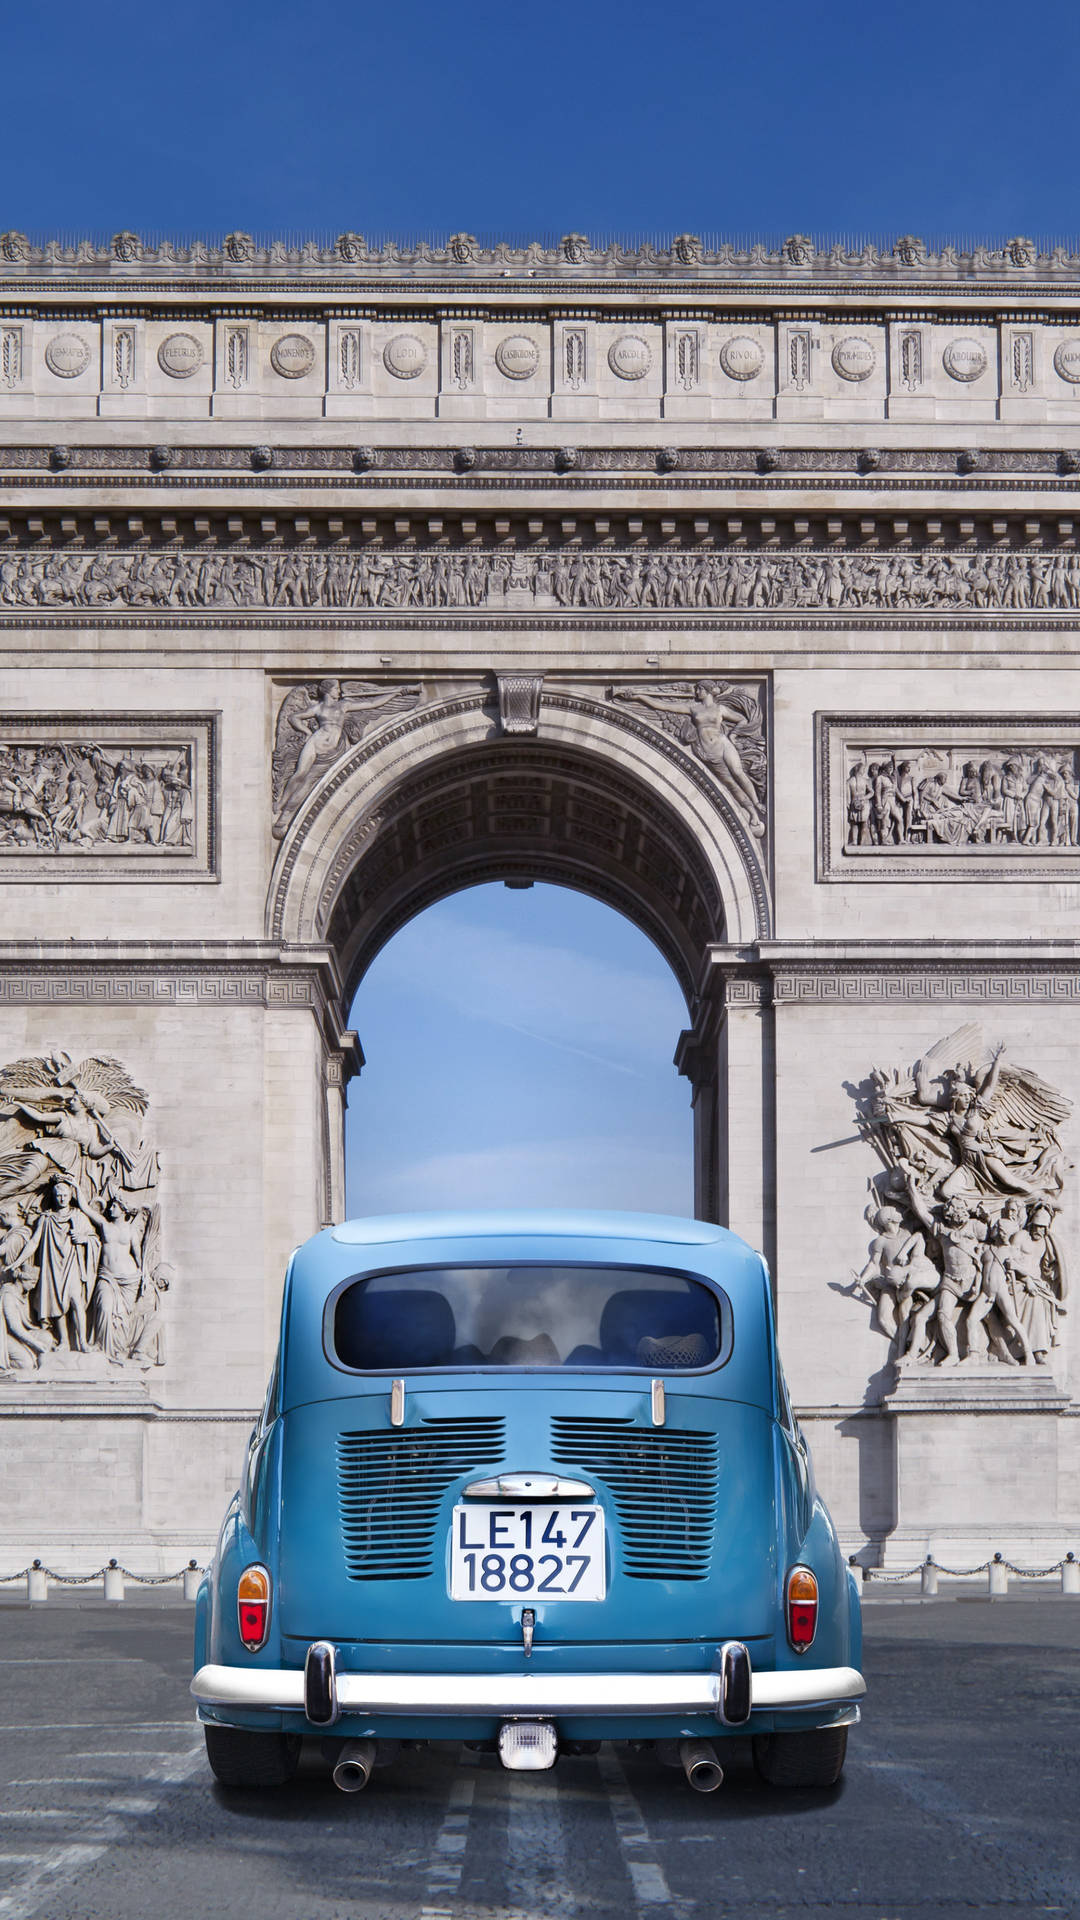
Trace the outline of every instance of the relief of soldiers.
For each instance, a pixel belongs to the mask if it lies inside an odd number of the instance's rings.
[[[977,1026],[969,1026],[935,1044],[907,1071],[874,1069],[859,1095],[861,1128],[883,1162],[867,1217],[875,1230],[867,1263],[853,1285],[874,1308],[874,1324],[891,1339],[893,1356],[900,1366],[987,1364],[1045,1367],[1052,1359],[1068,1292],[1066,1261],[1055,1225],[1070,1164],[1057,1134],[1072,1105],[1029,1068],[1008,1066],[1002,1044],[987,1049]]]
[[[191,748],[141,748],[138,757],[128,748],[110,751],[91,743],[61,741],[19,746],[0,743],[0,848],[25,847],[70,855],[91,852],[191,846],[194,811]]]
[[[1060,849],[1080,848],[1080,770],[1075,749],[1039,753],[998,750],[979,759],[962,757],[957,750],[925,748],[872,760],[864,748],[848,748],[845,801],[847,851],[878,847]]]
[[[1073,553],[792,553],[647,550],[645,555],[581,549],[555,555],[527,552],[516,556],[515,585],[567,609],[692,608],[770,609],[832,613],[843,611],[917,611],[931,603],[945,610],[1073,611],[1080,606],[1080,557]],[[504,597],[506,561],[502,555],[470,552],[465,559],[440,551],[390,554],[362,551],[347,555],[306,548],[270,550],[13,554],[0,558],[0,607],[174,608],[479,607]]]

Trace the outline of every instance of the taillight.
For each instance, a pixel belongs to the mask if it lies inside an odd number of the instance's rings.
[[[789,1640],[793,1648],[800,1652],[809,1647],[815,1636],[818,1611],[818,1585],[815,1574],[806,1566],[795,1566],[789,1573],[787,1579],[787,1627]]]
[[[248,1567],[240,1575],[237,1591],[237,1606],[240,1637],[246,1650],[253,1652],[259,1650],[266,1641],[269,1625],[271,1590],[270,1576],[265,1567],[256,1564]]]

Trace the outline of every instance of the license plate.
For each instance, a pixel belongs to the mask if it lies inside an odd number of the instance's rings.
[[[566,1598],[581,1601],[603,1600],[606,1589],[604,1515],[598,1504],[500,1506],[458,1505],[453,1512],[451,1542],[451,1599],[460,1600],[548,1601]]]

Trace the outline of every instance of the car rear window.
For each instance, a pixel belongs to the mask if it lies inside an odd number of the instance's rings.
[[[398,1371],[440,1368],[602,1368],[664,1372],[707,1367],[727,1358],[731,1343],[731,1312],[726,1296],[685,1275],[645,1268],[517,1263],[512,1265],[435,1267],[383,1273],[347,1282],[331,1306],[330,1345],[339,1364],[354,1370]]]

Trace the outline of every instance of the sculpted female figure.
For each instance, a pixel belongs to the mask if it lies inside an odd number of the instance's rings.
[[[765,825],[757,792],[745,771],[740,753],[730,737],[728,728],[745,721],[745,716],[739,709],[725,701],[719,689],[708,682],[697,683],[692,693],[670,692],[662,694],[637,688],[616,690],[624,697],[658,712],[685,715],[691,737],[702,759],[734,802],[756,838],[764,835]]]
[[[37,1321],[51,1329],[60,1350],[87,1351],[86,1307],[93,1284],[97,1238],[92,1220],[78,1206],[76,1189],[72,1181],[54,1176],[48,1191],[49,1206],[41,1213],[22,1256],[25,1264],[37,1263],[38,1278],[32,1302]]]
[[[129,1354],[132,1319],[142,1277],[141,1250],[145,1221],[141,1211],[130,1218],[115,1195],[108,1203],[103,1215],[84,1202],[83,1210],[99,1231],[102,1248],[97,1278],[90,1305],[89,1330],[91,1344],[105,1353],[110,1360],[121,1361]]]

